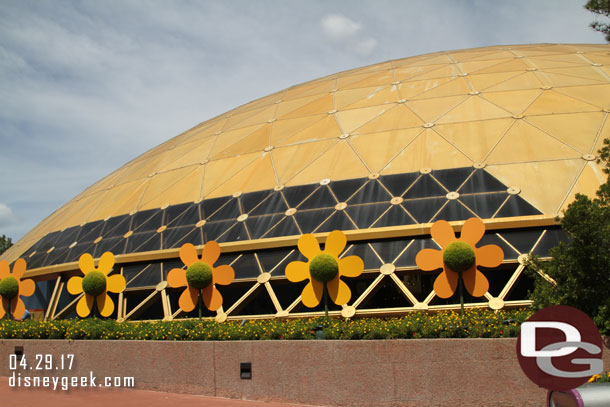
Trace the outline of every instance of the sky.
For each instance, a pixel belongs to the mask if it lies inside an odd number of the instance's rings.
[[[192,127],[233,108],[288,87],[337,72],[384,61],[433,52],[493,45],[541,43],[604,43],[603,36],[587,26],[596,17],[582,7],[584,0],[490,1],[485,0],[301,1],[260,0],[203,1],[185,0],[108,0],[100,1],[0,0],[0,232],[16,241],[37,224],[90,185],[142,153]]]

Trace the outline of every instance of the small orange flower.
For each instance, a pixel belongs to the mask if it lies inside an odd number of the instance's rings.
[[[80,256],[79,261],[79,267],[85,277],[75,276],[70,278],[67,284],[67,289],[69,293],[75,295],[84,293],[83,297],[78,301],[76,309],[78,315],[82,318],[87,317],[91,312],[93,308],[93,301],[96,300],[98,309],[101,316],[106,317],[110,316],[114,310],[114,301],[109,297],[108,292],[119,293],[125,289],[126,283],[124,276],[117,274],[110,276],[107,275],[112,271],[115,261],[114,254],[110,252],[106,252],[100,257],[98,267],[95,267],[94,260],[91,254],[87,253]]]
[[[179,305],[182,310],[186,312],[192,311],[197,305],[200,292],[207,309],[215,311],[222,306],[223,300],[222,296],[215,286],[215,284],[228,285],[232,283],[235,277],[234,269],[228,265],[222,265],[214,268],[213,265],[218,259],[221,251],[219,244],[215,241],[208,241],[203,248],[201,259],[198,258],[196,247],[189,243],[184,244],[180,250],[180,258],[188,270],[175,268],[168,273],[167,280],[168,285],[175,288],[187,286],[179,299]]]
[[[9,264],[6,260],[0,261],[0,285],[3,281],[5,285],[10,285],[17,289],[15,295],[10,298],[6,298],[2,296],[0,304],[0,318],[3,318],[6,314],[10,306],[10,311],[14,318],[19,319],[23,318],[26,310],[25,305],[19,296],[31,296],[35,290],[35,284],[33,280],[29,279],[21,280],[22,277],[26,270],[26,260],[19,258],[21,259],[16,260],[13,266],[13,271],[11,274]]]
[[[463,225],[460,238],[456,239],[453,229],[447,221],[441,220],[435,222],[431,228],[432,238],[441,246],[443,250],[423,249],[416,255],[416,263],[421,270],[430,271],[442,268],[443,270],[434,282],[434,291],[440,298],[449,298],[455,293],[458,283],[459,273],[451,269],[445,264],[444,257],[445,251],[449,245],[457,241],[467,243],[474,252],[475,261],[473,265],[461,273],[467,291],[474,297],[481,297],[489,290],[489,283],[486,277],[478,270],[476,266],[491,267],[498,267],[504,258],[504,253],[498,245],[487,245],[479,248],[475,246],[483,236],[485,231],[484,223],[478,218],[470,218]]]
[[[324,251],[321,251],[317,239],[311,234],[305,234],[300,237],[298,243],[299,251],[307,258],[309,262],[294,261],[288,264],[285,271],[287,279],[293,282],[298,282],[308,279],[310,280],[303,290],[302,295],[302,303],[309,308],[314,308],[320,303],[324,291],[324,283],[313,277],[311,265],[317,260],[336,262],[338,270],[335,276],[330,280],[326,282],[328,293],[334,303],[340,306],[348,303],[351,297],[351,292],[347,284],[340,279],[341,276],[350,277],[357,277],[364,271],[364,264],[361,258],[355,255],[339,259],[339,256],[347,244],[347,238],[343,232],[336,230],[330,233],[327,238]]]

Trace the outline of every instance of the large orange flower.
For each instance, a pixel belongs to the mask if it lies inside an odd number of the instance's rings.
[[[3,318],[9,310],[9,303],[11,313],[15,319],[23,319],[26,310],[25,305],[19,296],[31,296],[35,290],[35,284],[33,280],[29,279],[21,280],[22,277],[26,270],[26,261],[20,258],[14,262],[12,274],[9,264],[6,260],[0,261],[0,285],[4,286],[8,298],[2,295],[0,306],[0,318]]]
[[[179,299],[179,305],[182,310],[186,312],[190,312],[196,307],[200,293],[207,308],[212,311],[218,310],[221,306],[223,302],[222,296],[214,284],[227,285],[231,284],[234,279],[235,275],[233,268],[228,265],[222,265],[214,268],[213,265],[219,258],[221,249],[218,243],[214,241],[209,241],[204,246],[201,259],[198,258],[196,247],[189,243],[184,244],[181,248],[179,253],[181,261],[186,265],[187,269],[173,269],[168,273],[167,280],[168,285],[175,288],[187,286]]]
[[[85,277],[75,276],[70,278],[67,284],[67,289],[69,293],[75,295],[84,293],[83,297],[78,301],[76,309],[78,315],[83,318],[89,315],[93,308],[93,303],[95,299],[101,316],[106,317],[110,316],[114,310],[114,301],[109,297],[108,292],[119,293],[125,289],[126,285],[125,279],[121,274],[107,275],[112,271],[115,261],[113,253],[105,251],[99,259],[99,263],[96,269],[93,257],[88,253],[81,255],[79,259],[79,267]]]
[[[423,249],[416,255],[416,263],[421,270],[432,271],[440,268],[444,269],[434,282],[434,291],[440,298],[449,298],[455,293],[458,283],[460,273],[447,266],[445,253],[447,248],[454,242],[462,242],[467,244],[474,253],[474,264],[466,270],[461,272],[464,284],[468,292],[475,297],[483,296],[489,290],[489,283],[487,279],[477,268],[478,266],[489,267],[496,267],[501,264],[505,254],[498,245],[487,245],[479,248],[475,246],[483,236],[485,231],[485,226],[479,218],[470,218],[463,225],[460,238],[456,239],[453,229],[447,221],[441,220],[435,222],[431,228],[431,234],[434,240],[441,246],[443,250]]]
[[[298,241],[299,251],[307,258],[309,262],[294,261],[288,264],[285,271],[287,279],[293,282],[298,282],[308,279],[310,280],[303,290],[302,295],[302,303],[309,308],[315,308],[321,301],[325,284],[332,301],[338,305],[345,305],[351,298],[351,292],[347,284],[340,279],[341,276],[350,277],[357,277],[364,271],[364,264],[362,259],[354,255],[339,259],[339,256],[347,244],[347,238],[343,232],[336,230],[330,233],[327,238],[324,251],[321,251],[317,239],[311,234],[303,234]],[[337,270],[333,278],[328,281],[324,282],[314,277],[315,273],[313,269],[316,263],[336,265]]]

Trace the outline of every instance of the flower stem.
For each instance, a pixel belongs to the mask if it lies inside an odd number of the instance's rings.
[[[325,317],[328,318],[328,292],[327,285],[325,282],[323,288],[324,303]]]
[[[202,301],[201,290],[199,290],[198,297],[198,315],[200,321],[202,318]]]
[[[463,282],[462,274],[460,271],[459,275],[458,280],[459,288],[459,294],[461,309],[461,315],[464,315],[464,300],[463,287],[464,283]]]

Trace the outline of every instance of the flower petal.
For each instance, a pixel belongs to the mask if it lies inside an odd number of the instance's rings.
[[[322,298],[323,292],[323,285],[315,280],[312,279],[305,287],[302,292],[301,298],[304,305],[309,308],[315,308],[320,302]]]
[[[358,256],[352,255],[338,260],[338,264],[339,270],[338,274],[342,276],[351,277],[357,277],[363,272],[364,268],[364,264],[362,259]]]
[[[126,286],[126,282],[125,277],[119,274],[115,274],[110,276],[106,279],[107,286],[106,290],[114,293],[118,293],[122,292],[125,288]]]
[[[480,248],[475,249],[476,259],[477,265],[485,267],[496,267],[500,265],[504,259],[504,255],[503,251],[499,246],[495,245],[487,245]]]
[[[461,231],[460,240],[469,243],[473,248],[477,246],[475,246],[483,236],[485,232],[485,226],[481,219],[474,217],[467,219],[463,225]]]
[[[24,259],[20,258],[14,262],[13,267],[13,271],[12,273],[14,278],[15,278],[19,281],[25,272],[26,270],[26,262]]]
[[[10,275],[10,269],[9,264],[6,260],[2,260],[1,262],[0,260],[0,280]]]
[[[306,258],[311,259],[320,253],[320,249],[319,244],[316,238],[311,234],[304,234],[299,238],[298,242],[298,246],[299,250]]]
[[[221,266],[213,268],[213,282],[217,284],[224,285],[228,285],[232,283],[235,277],[235,273],[233,268],[228,265],[221,265]]]
[[[179,254],[180,258],[184,264],[188,267],[195,262],[199,261],[195,246],[190,243],[185,243],[181,248]]]
[[[476,267],[472,267],[472,268],[462,273],[462,276],[466,290],[474,297],[480,297],[484,295],[489,289],[489,283],[487,279],[481,272],[476,269]]]
[[[188,286],[184,291],[179,298],[179,306],[183,311],[188,312],[192,311],[196,305],[198,300],[199,290],[196,289]]]
[[[91,312],[93,305],[94,297],[90,295],[86,294],[84,294],[78,302],[77,305],[76,310],[78,315],[82,318],[84,318],[88,316]]]
[[[452,227],[448,222],[443,220],[439,220],[434,223],[431,228],[431,234],[433,239],[443,248],[455,240],[455,234]]]
[[[211,284],[201,290],[203,300],[207,308],[211,311],[215,311],[222,306],[223,299],[220,293],[213,284]]]
[[[337,276],[332,280],[327,283],[327,287],[329,295],[332,301],[336,304],[341,306],[348,303],[351,297],[351,291],[345,282],[344,282]]]
[[[168,274],[167,278],[167,282],[169,286],[175,288],[182,287],[187,285],[186,270],[182,269],[174,268]]]
[[[77,276],[72,276],[68,281],[67,285],[67,289],[69,293],[75,295],[79,294],[83,292],[82,281],[83,281],[83,277]]]
[[[25,279],[20,282],[19,287],[19,295],[22,295],[27,297],[32,295],[34,293],[36,286],[33,280],[29,279]]]
[[[24,302],[20,299],[19,295],[11,300],[11,312],[14,318],[19,320],[23,318],[25,315],[26,308]]]
[[[310,278],[310,274],[309,270],[308,263],[303,262],[299,261],[293,261],[287,265],[285,270],[285,274],[288,280],[292,282],[299,282],[304,280]]]
[[[80,269],[83,273],[85,275],[91,271],[95,270],[95,267],[93,258],[90,253],[85,253],[79,257],[79,267]]]
[[[9,300],[6,299],[2,297],[0,297],[0,319],[2,319],[5,315],[8,309]]]
[[[443,260],[442,251],[437,250],[433,249],[423,249],[419,251],[416,257],[416,263],[419,268],[426,271],[432,271],[443,267]]]
[[[113,301],[107,294],[103,293],[96,298],[98,310],[99,310],[101,316],[106,317],[108,317],[113,313],[114,309],[114,305]]]
[[[344,233],[338,230],[333,230],[328,236],[326,240],[324,252],[332,255],[338,257],[344,249],[347,243],[347,239]]]
[[[217,261],[220,255],[221,250],[219,244],[214,240],[206,242],[203,249],[202,257],[202,261],[206,263],[211,266]]]
[[[115,259],[113,253],[109,252],[104,252],[100,258],[98,265],[98,271],[102,272],[103,274],[107,276],[109,274],[113,267],[115,263]]]
[[[435,292],[438,297],[443,298],[448,298],[452,296],[455,292],[457,287],[458,281],[458,274],[452,271],[445,270],[439,274],[439,275],[436,279],[433,287]]]

